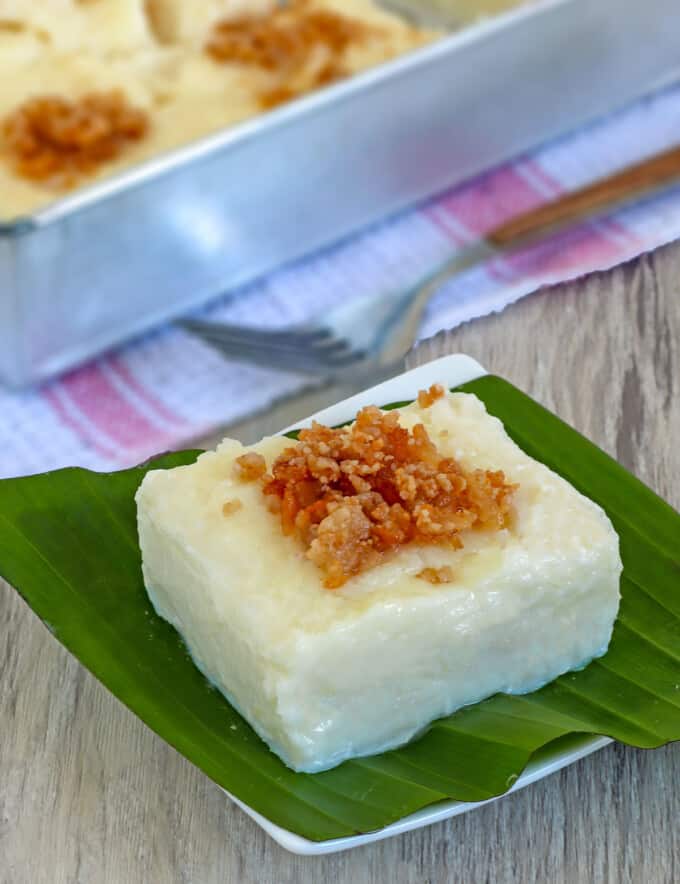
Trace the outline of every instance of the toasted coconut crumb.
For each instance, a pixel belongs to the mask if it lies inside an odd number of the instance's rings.
[[[306,0],[292,0],[261,15],[244,15],[220,20],[214,25],[205,47],[205,52],[216,62],[231,63],[260,68],[273,76],[274,83],[258,95],[262,109],[269,109],[305,93],[329,84],[348,75],[344,55],[350,48],[363,42],[368,36],[380,33],[379,29],[364,22],[330,9],[316,9]]]
[[[453,571],[450,566],[443,566],[438,568],[427,567],[420,571],[416,576],[417,578],[422,579],[432,584],[436,585],[448,583],[452,582],[454,578]]]
[[[239,479],[246,482],[255,481],[263,477],[266,472],[266,462],[263,456],[257,453],[250,452],[236,458],[234,466],[234,475]]]
[[[278,513],[284,534],[296,538],[324,575],[326,588],[334,589],[343,585],[348,579],[378,564],[385,555],[409,543],[438,545],[453,549],[462,548],[461,531],[472,529],[500,530],[509,522],[515,485],[507,482],[502,471],[476,470],[466,471],[455,459],[442,457],[421,423],[410,430],[400,427],[398,412],[383,412],[373,406],[361,410],[352,426],[333,429],[314,423],[310,429],[301,430],[297,444],[287,447],[272,465],[271,474],[264,474],[264,460],[257,468],[270,511]],[[437,579],[429,582],[448,582],[445,567]],[[244,455],[240,461],[259,455]]]
[[[222,508],[222,513],[225,517],[231,515],[236,512],[242,509],[243,505],[241,500],[237,499],[231,499],[224,502]]]
[[[149,127],[148,115],[143,111],[130,105],[121,89],[108,92],[92,92],[75,101],[58,96],[39,96],[30,98],[4,119],[2,125],[3,149],[18,175],[29,180],[42,182],[56,189],[68,189],[77,185],[82,178],[95,172],[101,165],[114,160],[131,144],[140,140],[147,134]]]
[[[428,390],[420,390],[417,398],[418,404],[421,408],[428,408],[436,401],[444,396],[445,392],[444,387],[439,384],[432,384]]]

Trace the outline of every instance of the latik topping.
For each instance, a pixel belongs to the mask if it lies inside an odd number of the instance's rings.
[[[422,408],[429,408],[436,401],[445,395],[445,390],[443,386],[439,384],[432,384],[428,390],[421,390],[418,394],[417,400],[418,404]]]
[[[503,471],[466,470],[453,458],[441,457],[422,423],[410,430],[400,427],[397,413],[368,407],[360,411],[353,426],[335,429],[317,424],[300,432],[298,443],[285,449],[274,462],[270,474],[259,475],[264,495],[276,505],[269,508],[279,514],[283,533],[296,538],[306,551],[306,556],[324,572],[326,588],[341,587],[349,578],[378,564],[386,554],[408,544],[434,544],[456,549],[462,547],[461,532],[472,528],[498,530],[506,525],[516,485],[507,483]],[[425,569],[419,576],[433,583],[451,582],[452,573],[446,569]],[[439,398],[438,388],[434,387],[424,395]],[[243,458],[238,458],[238,469],[243,469]]]
[[[263,15],[247,15],[218,22],[214,27],[204,49],[215,61],[258,67],[273,75],[276,83],[259,94],[260,104],[266,109],[344,77],[349,73],[344,64],[345,53],[353,45],[360,44],[370,35],[380,31],[358,20],[330,10],[315,8],[306,0],[293,0]]]
[[[76,186],[82,178],[96,171],[100,166],[117,158],[129,145],[140,140],[148,133],[149,121],[145,112],[130,105],[122,91],[93,92],[73,101],[57,96],[41,96],[30,99],[22,104],[3,121],[2,130],[4,151],[17,174],[29,180],[43,182],[57,189],[66,189]]]
[[[416,576],[434,585],[452,582],[454,578],[453,569],[449,566],[443,566],[438,568],[427,567],[420,571]]]

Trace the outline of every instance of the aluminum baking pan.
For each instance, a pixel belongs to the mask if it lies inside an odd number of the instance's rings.
[[[0,227],[0,379],[14,387],[41,381],[234,287],[347,234],[680,77],[680,18],[675,0],[544,0],[463,30],[387,64],[80,191],[27,218]]]

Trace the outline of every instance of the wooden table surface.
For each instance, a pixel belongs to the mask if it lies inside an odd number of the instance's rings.
[[[204,882],[330,884],[372,882],[478,884],[510,882],[672,884],[680,883],[680,747],[641,752],[617,744],[513,796],[461,817],[387,841],[323,858],[300,858],[284,852],[222,794],[216,786],[144,726],[62,649],[9,587],[0,584],[0,883],[15,884]],[[676,507],[680,508],[680,250],[677,244],[615,271],[526,298],[500,315],[478,320],[419,347],[413,363],[457,350],[468,353],[531,394],[606,449]]]

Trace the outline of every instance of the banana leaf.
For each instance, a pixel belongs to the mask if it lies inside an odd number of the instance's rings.
[[[106,475],[75,468],[0,482],[0,570],[52,632],[124,704],[218,784],[276,824],[316,842],[377,829],[444,798],[478,802],[506,792],[535,753],[571,734],[602,734],[637,747],[652,748],[680,738],[680,515],[598,448],[511,385],[497,377],[486,376],[458,388],[478,395],[523,449],[552,468],[606,510],[620,536],[624,566],[621,607],[608,653],[581,671],[566,675],[526,696],[498,695],[434,723],[426,734],[405,747],[377,756],[349,761],[332,770],[314,775],[292,773],[265,745],[239,715],[194,667],[178,634],[151,608],[141,578],[134,495],[146,471],[193,462],[199,451],[172,453],[137,468]]]

